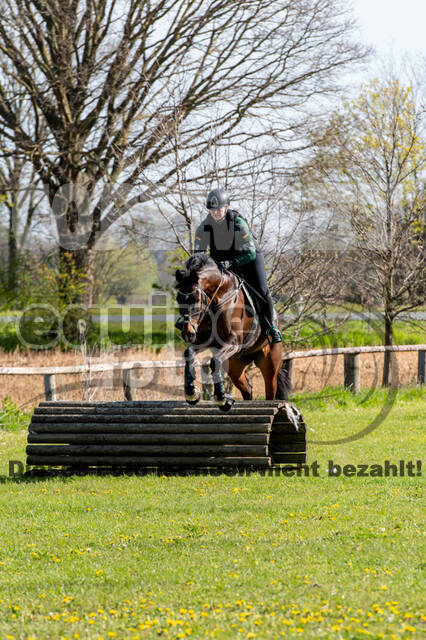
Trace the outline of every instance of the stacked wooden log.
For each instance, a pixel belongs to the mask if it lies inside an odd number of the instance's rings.
[[[266,468],[278,465],[300,465],[306,461],[306,426],[300,413],[295,406],[279,401],[237,402],[228,413],[221,412],[213,402],[202,402],[191,408],[184,402],[167,401],[137,402],[78,403],[68,402],[43,402],[35,409],[29,429],[27,451],[27,465],[84,468],[155,468],[160,470],[214,468]]]

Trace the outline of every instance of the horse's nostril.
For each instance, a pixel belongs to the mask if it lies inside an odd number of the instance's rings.
[[[181,331],[182,337],[188,341],[192,341],[196,336],[196,330],[191,324],[185,323]]]

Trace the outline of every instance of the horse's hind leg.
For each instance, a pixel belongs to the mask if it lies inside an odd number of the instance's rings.
[[[277,375],[274,375],[272,364],[267,356],[259,362],[258,365],[264,379],[265,389],[265,400],[271,400],[275,399],[277,384]]]
[[[277,393],[278,375],[280,370],[282,357],[282,347],[278,344],[274,345],[268,347],[267,352],[256,358],[256,364],[261,371],[265,385],[265,400],[272,400],[276,398]],[[277,350],[273,348],[278,347]]]
[[[240,391],[244,400],[252,400],[253,395],[252,388],[252,384],[244,372],[244,370],[248,363],[244,361],[236,359],[228,360],[228,374],[236,388]]]

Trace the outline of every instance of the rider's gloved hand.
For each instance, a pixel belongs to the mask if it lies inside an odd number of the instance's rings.
[[[225,261],[221,261],[218,263],[219,267],[223,270],[227,270],[231,268],[232,264],[232,262],[231,260],[227,260]]]

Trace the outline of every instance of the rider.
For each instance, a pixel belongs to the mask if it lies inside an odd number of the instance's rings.
[[[196,230],[194,249],[194,253],[206,251],[209,246],[211,257],[224,269],[232,269],[251,286],[262,327],[268,340],[272,344],[282,342],[282,335],[278,327],[274,325],[274,314],[273,301],[268,287],[263,254],[250,229],[246,220],[236,211],[230,209],[230,197],[226,190],[218,188],[209,193],[206,205],[209,213]]]

